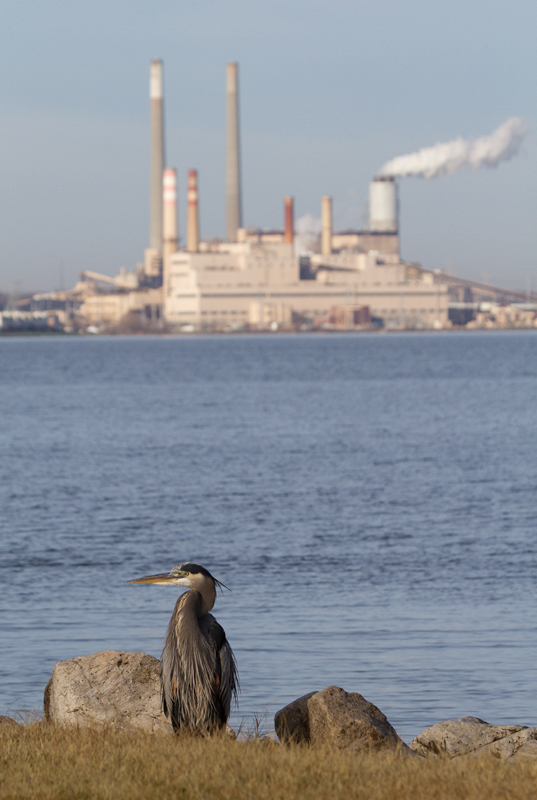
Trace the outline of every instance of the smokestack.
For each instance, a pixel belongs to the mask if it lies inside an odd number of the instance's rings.
[[[150,70],[151,141],[150,176],[150,248],[156,251],[160,257],[163,249],[163,187],[164,149],[162,60],[152,60]]]
[[[178,246],[177,205],[177,173],[175,169],[167,168],[163,174],[163,260],[164,268],[167,268],[171,254],[177,251]]]
[[[226,82],[227,88],[227,149],[226,172],[226,231],[227,239],[231,241],[237,241],[237,230],[242,227],[241,188],[240,161],[239,126],[238,91],[238,63],[232,62],[227,64]]]
[[[325,255],[331,254],[332,250],[332,197],[328,196],[322,196],[322,211],[321,215],[322,223],[321,253]]]
[[[198,203],[198,174],[197,170],[189,170],[188,175],[188,191],[187,196],[188,200],[187,215],[187,252],[197,252],[199,247],[199,226]]]
[[[294,202],[293,197],[287,195],[284,199],[284,219],[285,223],[284,242],[292,244],[294,239]]]
[[[369,198],[370,222],[369,228],[371,232],[397,233],[398,227],[397,188],[395,181],[392,177],[383,177],[377,176],[370,185]]]

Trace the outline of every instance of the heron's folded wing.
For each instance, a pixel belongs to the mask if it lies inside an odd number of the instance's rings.
[[[238,678],[235,658],[232,650],[224,634],[224,641],[218,653],[221,667],[221,701],[227,717],[229,717],[232,700],[237,697],[238,688]]]

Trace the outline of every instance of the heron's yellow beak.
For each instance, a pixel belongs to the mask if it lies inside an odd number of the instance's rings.
[[[164,573],[144,577],[137,579],[130,580],[129,583],[138,584],[147,584],[170,585],[174,585],[175,581],[177,581],[178,576],[170,573]]]

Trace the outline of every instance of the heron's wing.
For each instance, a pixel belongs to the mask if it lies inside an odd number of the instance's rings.
[[[232,700],[237,699],[238,685],[238,676],[235,658],[229,642],[225,638],[225,642],[219,652],[222,679],[221,680],[221,692],[222,704],[224,708],[227,720],[230,713]]]
[[[238,680],[236,664],[233,652],[226,637],[224,629],[213,617],[207,631],[209,639],[216,652],[217,662],[217,669],[219,672],[219,698],[224,714],[226,721],[230,713],[232,699],[237,696],[238,684]]]

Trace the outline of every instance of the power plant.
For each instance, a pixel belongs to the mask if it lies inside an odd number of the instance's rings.
[[[369,223],[366,230],[333,231],[332,196],[320,197],[320,229],[304,245],[295,229],[293,196],[283,198],[282,229],[273,230],[244,228],[242,213],[238,63],[226,64],[226,239],[200,239],[199,218],[198,170],[189,168],[186,185],[186,225],[185,248],[179,248],[177,170],[165,164],[163,65],[158,59],[150,63],[150,210],[148,247],[135,270],[110,277],[97,271],[85,271],[73,290],[33,296],[30,309],[18,312],[43,314],[49,311],[66,330],[113,331],[167,330],[172,332],[298,329],[357,329],[374,327],[392,329],[441,329],[474,321],[483,303],[536,303],[537,297],[460,279],[401,260],[399,248],[399,205],[396,175],[416,174],[425,152],[432,174],[443,174],[435,148],[395,159],[382,168],[369,186]],[[471,142],[464,152],[467,163],[474,152],[483,152],[483,140],[477,150]],[[526,323],[534,325],[537,304],[530,319],[531,308],[526,308]],[[514,137],[522,135],[520,126],[511,122]]]

